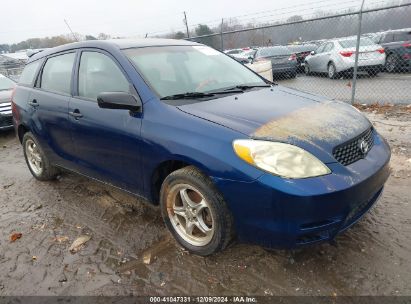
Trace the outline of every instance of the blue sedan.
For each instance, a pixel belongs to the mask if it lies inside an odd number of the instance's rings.
[[[376,202],[389,175],[390,148],[366,117],[350,105],[270,83],[225,54],[200,44],[179,40],[146,39],[138,40],[87,41],[62,46],[41,52],[30,58],[13,93],[12,112],[16,133],[23,147],[28,168],[36,179],[44,181],[55,178],[63,169],[72,171],[119,188],[159,205],[166,225],[179,244],[195,254],[209,255],[222,250],[234,239],[273,248],[290,248],[330,240],[360,219]]]

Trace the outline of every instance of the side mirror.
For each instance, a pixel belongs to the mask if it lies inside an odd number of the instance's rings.
[[[142,108],[142,103],[140,99],[131,94],[124,92],[103,92],[98,95],[97,100],[98,104],[100,108],[111,109],[120,109],[129,110],[135,112],[141,112]]]
[[[315,51],[311,51],[310,54],[311,56],[312,54],[312,56],[316,54],[316,52]]]

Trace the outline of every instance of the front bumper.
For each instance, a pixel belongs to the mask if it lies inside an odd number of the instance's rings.
[[[13,129],[13,120],[12,115],[0,115],[0,131]]]
[[[382,192],[384,184],[389,176],[389,166],[390,150],[385,141],[376,132],[374,145],[365,158],[345,167],[338,163],[328,164],[333,173],[322,177],[302,179],[285,179],[269,174],[264,174],[258,179],[252,182],[239,182],[220,179],[215,179],[216,184],[222,193],[233,215],[239,240],[243,242],[253,243],[272,248],[293,248],[318,242],[331,240],[339,233],[345,230],[359,220],[375,203]]]

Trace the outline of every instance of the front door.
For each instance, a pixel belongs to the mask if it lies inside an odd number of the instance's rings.
[[[117,62],[109,54],[101,52],[84,50],[80,56],[75,94],[69,103],[69,115],[71,122],[71,134],[75,149],[77,170],[87,175],[134,192],[140,192],[142,188],[140,177],[139,148],[140,144],[141,114],[134,114],[127,110],[101,109],[97,103],[97,96],[103,92],[130,92],[133,88]]]

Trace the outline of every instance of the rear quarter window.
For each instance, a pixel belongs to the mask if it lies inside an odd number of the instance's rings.
[[[37,61],[27,64],[24,69],[21,75],[19,80],[19,84],[27,85],[31,85],[33,84],[37,74],[38,69],[42,61],[38,60]]]

